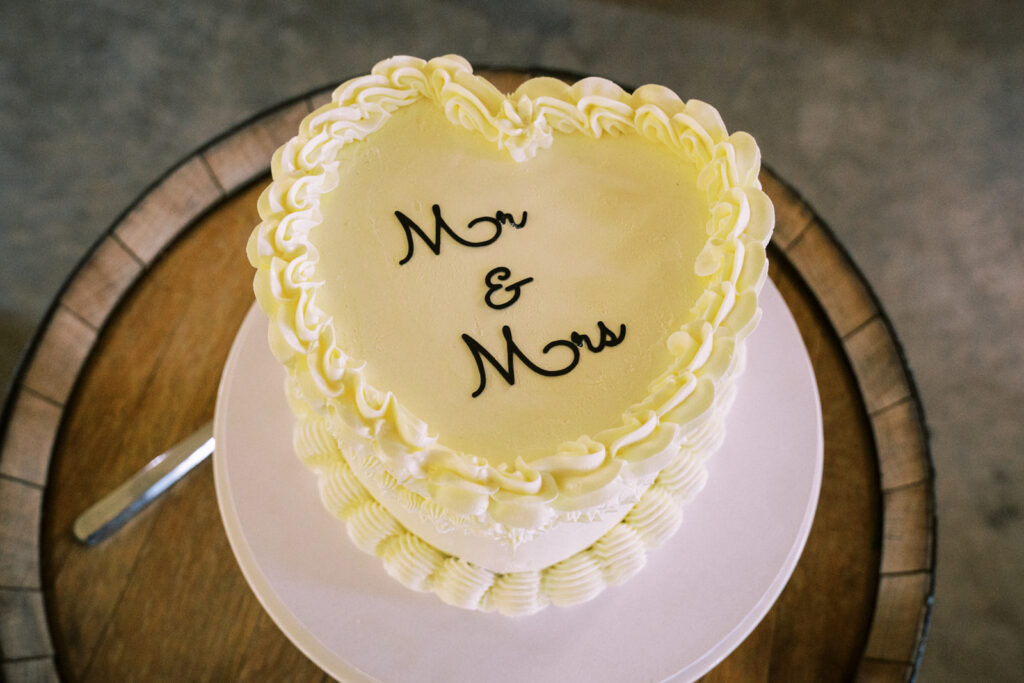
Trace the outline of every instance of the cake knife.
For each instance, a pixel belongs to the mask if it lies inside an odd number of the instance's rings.
[[[165,452],[157,456],[121,485],[80,514],[73,524],[73,534],[80,541],[91,546],[103,540],[116,531],[181,478],[210,455],[214,449],[213,425],[212,421],[205,424],[192,434]]]

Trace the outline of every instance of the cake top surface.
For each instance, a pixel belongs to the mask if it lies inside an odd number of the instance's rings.
[[[441,109],[426,99],[396,111],[383,130],[365,141],[345,146],[338,154],[339,184],[321,199],[322,225],[309,234],[320,255],[314,277],[324,283],[317,303],[332,316],[341,349],[366,363],[365,376],[370,385],[389,390],[449,448],[511,465],[520,457],[527,462],[552,454],[558,445],[617,424],[628,407],[646,397],[648,385],[671,363],[667,337],[680,326],[702,289],[693,265],[704,243],[707,204],[697,191],[695,173],[661,145],[624,135],[597,142],[580,135],[558,135],[549,148],[520,163],[475,132],[451,125]],[[483,348],[507,368],[508,338],[526,357],[512,363],[513,383],[508,383],[478,348]],[[452,229],[434,237],[439,220]],[[531,362],[543,372],[565,373],[550,377],[531,369]],[[574,332],[582,345],[569,349]],[[484,363],[482,375],[473,348]]]
[[[756,294],[766,276],[764,250],[773,222],[772,208],[758,184],[759,152],[748,134],[728,135],[715,109],[698,101],[684,102],[664,87],[646,86],[631,94],[601,78],[570,85],[548,78],[532,79],[508,96],[500,93],[459,57],[424,60],[396,57],[337,88],[332,101],[305,119],[298,135],[273,157],[274,182],[260,199],[261,219],[249,243],[258,301],[271,318],[271,345],[305,396],[366,437],[373,453],[399,481],[422,480],[445,505],[470,516],[504,511],[519,524],[539,505],[583,510],[611,497],[617,481],[656,471],[656,457],[681,423],[698,419],[713,398],[715,381],[732,361],[731,349],[757,322]]]

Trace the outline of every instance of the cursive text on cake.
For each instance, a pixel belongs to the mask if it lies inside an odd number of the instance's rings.
[[[404,257],[399,261],[399,265],[405,265],[414,255],[414,234],[420,238],[435,255],[440,255],[443,232],[458,243],[470,247],[482,247],[492,244],[501,236],[503,227],[523,228],[527,221],[527,212],[523,210],[521,219],[517,222],[512,214],[499,211],[493,216],[482,216],[469,221],[466,229],[471,229],[480,224],[488,224],[493,227],[493,232],[484,239],[476,241],[460,235],[449,226],[442,216],[439,204],[433,204],[432,209],[434,221],[434,234],[432,239],[417,223],[400,211],[394,211],[395,215],[404,231],[407,243],[407,251]]]
[[[626,335],[626,325],[621,323],[617,334],[607,327],[602,320],[597,323],[598,338],[596,345],[588,335],[574,331],[568,339],[560,339],[549,342],[541,350],[541,354],[547,354],[554,349],[559,347],[567,349],[572,353],[568,362],[561,367],[550,369],[538,365],[528,357],[514,340],[509,325],[504,325],[501,329],[505,344],[505,360],[504,365],[482,345],[468,334],[462,334],[462,338],[472,354],[479,374],[479,385],[472,394],[473,398],[479,397],[486,387],[487,376],[484,361],[490,364],[509,385],[515,385],[515,365],[517,360],[537,374],[548,377],[560,376],[569,373],[578,365],[583,347],[593,353],[598,353],[607,348],[616,346],[622,342]]]

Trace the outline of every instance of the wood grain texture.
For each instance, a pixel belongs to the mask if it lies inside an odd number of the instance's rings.
[[[167,244],[179,235],[192,221],[216,202],[224,194],[206,162],[201,156],[194,156],[176,168],[153,187],[126,215],[115,228],[114,235],[135,255],[144,263],[150,263]]]
[[[33,360],[24,377],[24,385],[36,393],[58,404],[65,403],[73,387],[83,363],[94,345],[96,330],[65,307],[58,305],[36,349]]]
[[[927,436],[916,401],[907,401],[902,403],[898,403],[873,415],[872,420],[880,464],[883,491],[928,480],[932,477],[929,464]]]
[[[0,450],[0,474],[30,482],[41,486],[45,484],[53,444],[62,416],[62,407],[22,387],[14,398],[10,427]]]
[[[219,372],[240,322],[251,303],[251,271],[244,257],[244,244],[257,219],[254,203],[262,185],[247,189],[203,221],[162,258],[126,301],[99,341],[96,359],[82,379],[57,452],[63,466],[55,469],[49,486],[56,505],[46,534],[52,579],[48,586],[62,673],[71,680],[114,680],[129,672],[145,680],[203,680],[264,679],[269,668],[294,680],[322,680],[323,674],[285,639],[255,600],[237,567],[220,523],[209,463],[204,464],[100,548],[83,548],[67,534],[76,514],[144,464],[153,455],[196,428],[212,412]],[[80,451],[103,453],[105,468],[88,475],[95,463],[69,456]],[[118,358],[133,357],[133,367],[126,369]]]
[[[29,588],[40,589],[40,552],[39,537],[42,508],[42,489],[19,481],[0,478],[0,555],[0,588],[24,589]],[[0,634],[0,651],[2,651],[4,640]]]
[[[43,594],[37,590],[15,590],[0,588],[0,642],[3,646],[2,653],[5,660],[14,660],[52,655],[54,651],[49,635],[44,608]]]
[[[217,380],[235,331],[251,301],[251,271],[244,257],[244,242],[258,219],[254,207],[265,177],[225,200],[222,190],[253,176],[257,154],[301,115],[329,98],[329,89],[261,117],[208,147],[156,184],[124,217],[94,253],[97,265],[76,275],[45,329],[20,379],[37,402],[12,401],[0,453],[0,587],[28,587],[5,591],[0,644],[6,675],[23,680],[52,680],[56,669],[66,680],[325,680],[326,676],[291,645],[261,609],[234,562],[218,518],[209,463],[201,467],[99,548],[80,547],[69,535],[74,516],[212,415]],[[813,363],[822,400],[826,447],[821,503],[804,554],[778,602],[744,643],[705,678],[710,681],[867,680],[905,680],[914,674],[931,604],[934,504],[926,434],[911,383],[891,334],[865,285],[822,223],[791,188],[765,169],[760,179],[776,205],[777,230],[771,253],[771,275],[794,314]],[[523,73],[494,73],[499,89],[514,90]],[[42,463],[52,443],[52,467],[44,482]],[[41,483],[45,484],[45,515],[40,543]]]
[[[2,671],[4,680],[8,683],[54,683],[60,680],[57,672],[55,662],[51,656],[4,662]]]
[[[881,319],[875,318],[846,337],[845,346],[859,383],[863,399],[870,413],[876,413],[894,406],[898,403],[911,398],[910,382],[895,342]]]
[[[152,555],[166,537],[189,540],[200,528],[222,540],[221,552],[212,554],[230,567],[241,582],[219,524],[212,488],[201,495],[191,481],[204,476],[200,469],[98,550],[78,545],[67,533],[75,516],[144,465],[153,456],[190,433],[212,414],[219,374],[234,334],[251,302],[251,273],[243,251],[247,236],[256,222],[255,199],[260,188],[254,187],[224,204],[211,220],[204,220],[175,245],[129,296],[98,342],[96,358],[80,381],[56,455],[61,466],[54,468],[49,486],[51,498],[63,504],[51,508],[50,527],[45,533],[53,575],[51,609],[62,651],[70,654],[61,669],[76,679],[91,679],[93,670],[108,675],[131,649],[121,639],[154,632],[125,626],[144,616],[147,624],[161,625],[162,614],[147,594],[139,595],[142,605],[125,601],[160,580],[144,571],[181,581],[188,577],[201,584],[173,587],[163,607],[176,611],[175,597],[219,595],[189,568],[201,565],[210,549],[205,543],[172,547],[167,566],[150,565]],[[104,461],[102,469],[89,459],[71,456],[75,453],[94,453]],[[96,573],[96,588],[84,594],[79,587]],[[210,634],[201,634],[196,645],[209,647]],[[178,623],[181,631],[196,632],[186,621]],[[182,495],[188,499],[179,508],[172,505]],[[139,584],[131,584],[130,577],[145,577]],[[171,513],[173,522],[161,521]]]
[[[932,578],[928,572],[919,572],[914,574],[883,575],[879,582],[878,597],[870,635],[864,654],[866,658],[892,662],[913,663],[921,646],[921,637],[927,622],[928,608],[931,602]]]
[[[783,295],[798,325],[814,367],[823,408],[823,425],[826,447],[821,500],[803,555],[785,589],[768,615],[740,647],[702,680],[709,681],[776,681],[852,679],[871,623],[867,614],[874,604],[877,579],[879,510],[872,450],[863,406],[856,400],[856,384],[836,338],[823,321],[814,301],[786,262],[774,252],[770,254],[772,279]],[[829,633],[829,647],[822,647],[821,633]]]
[[[925,482],[911,485],[884,492],[884,520],[881,571],[885,574],[923,571],[932,569],[934,531],[933,526],[934,512],[930,486]]]
[[[855,680],[859,683],[900,683],[907,680],[912,674],[911,665],[903,663],[866,659],[862,661]]]
[[[823,225],[813,220],[786,248],[786,253],[803,278],[815,292],[826,314],[839,335],[845,336],[879,314],[866,285],[851,265],[845,254],[832,243],[832,239]]]
[[[856,383],[835,334],[825,324],[814,300],[787,263],[772,250],[771,275],[796,320],[813,365],[821,399],[825,447],[824,470],[818,510],[804,552],[789,583],[770,614],[774,614],[767,681],[828,680],[853,676],[867,638],[877,582],[880,510],[876,468],[866,413],[857,396]],[[821,633],[829,633],[829,646],[821,647]],[[722,680],[746,681],[745,673]],[[731,657],[718,668],[729,669]]]
[[[64,306],[95,328],[99,328],[132,283],[142,270],[142,266],[138,259],[117,240],[108,236],[100,242],[79,269],[61,299]]]
[[[301,121],[311,110],[309,100],[304,99],[258,118],[235,133],[215,143],[202,153],[222,189],[230,194],[267,171],[268,161],[276,150],[297,133]]]
[[[776,226],[771,241],[778,247],[785,250],[806,230],[813,219],[813,213],[810,209],[788,186],[783,183],[770,171],[762,169],[759,178],[764,192],[769,196],[775,208],[776,220]]]

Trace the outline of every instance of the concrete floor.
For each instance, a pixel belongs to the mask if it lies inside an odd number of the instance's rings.
[[[917,378],[932,431],[940,521],[936,607],[920,680],[1019,680],[1024,670],[1024,464],[1024,8],[1019,1],[822,3],[808,0],[768,0],[739,7],[713,2],[473,2],[286,3],[262,1],[135,3],[94,0],[75,2],[1,0],[0,10],[0,292],[0,383],[6,383],[22,348],[70,268],[122,209],[165,169],[218,132],[280,100],[366,69],[377,59],[399,53],[428,57],[454,51],[478,62],[574,69],[633,83],[658,82],[718,106],[730,128],[748,130],[759,140],[765,161],[800,190],[830,224],[869,278],[891,316]]]

